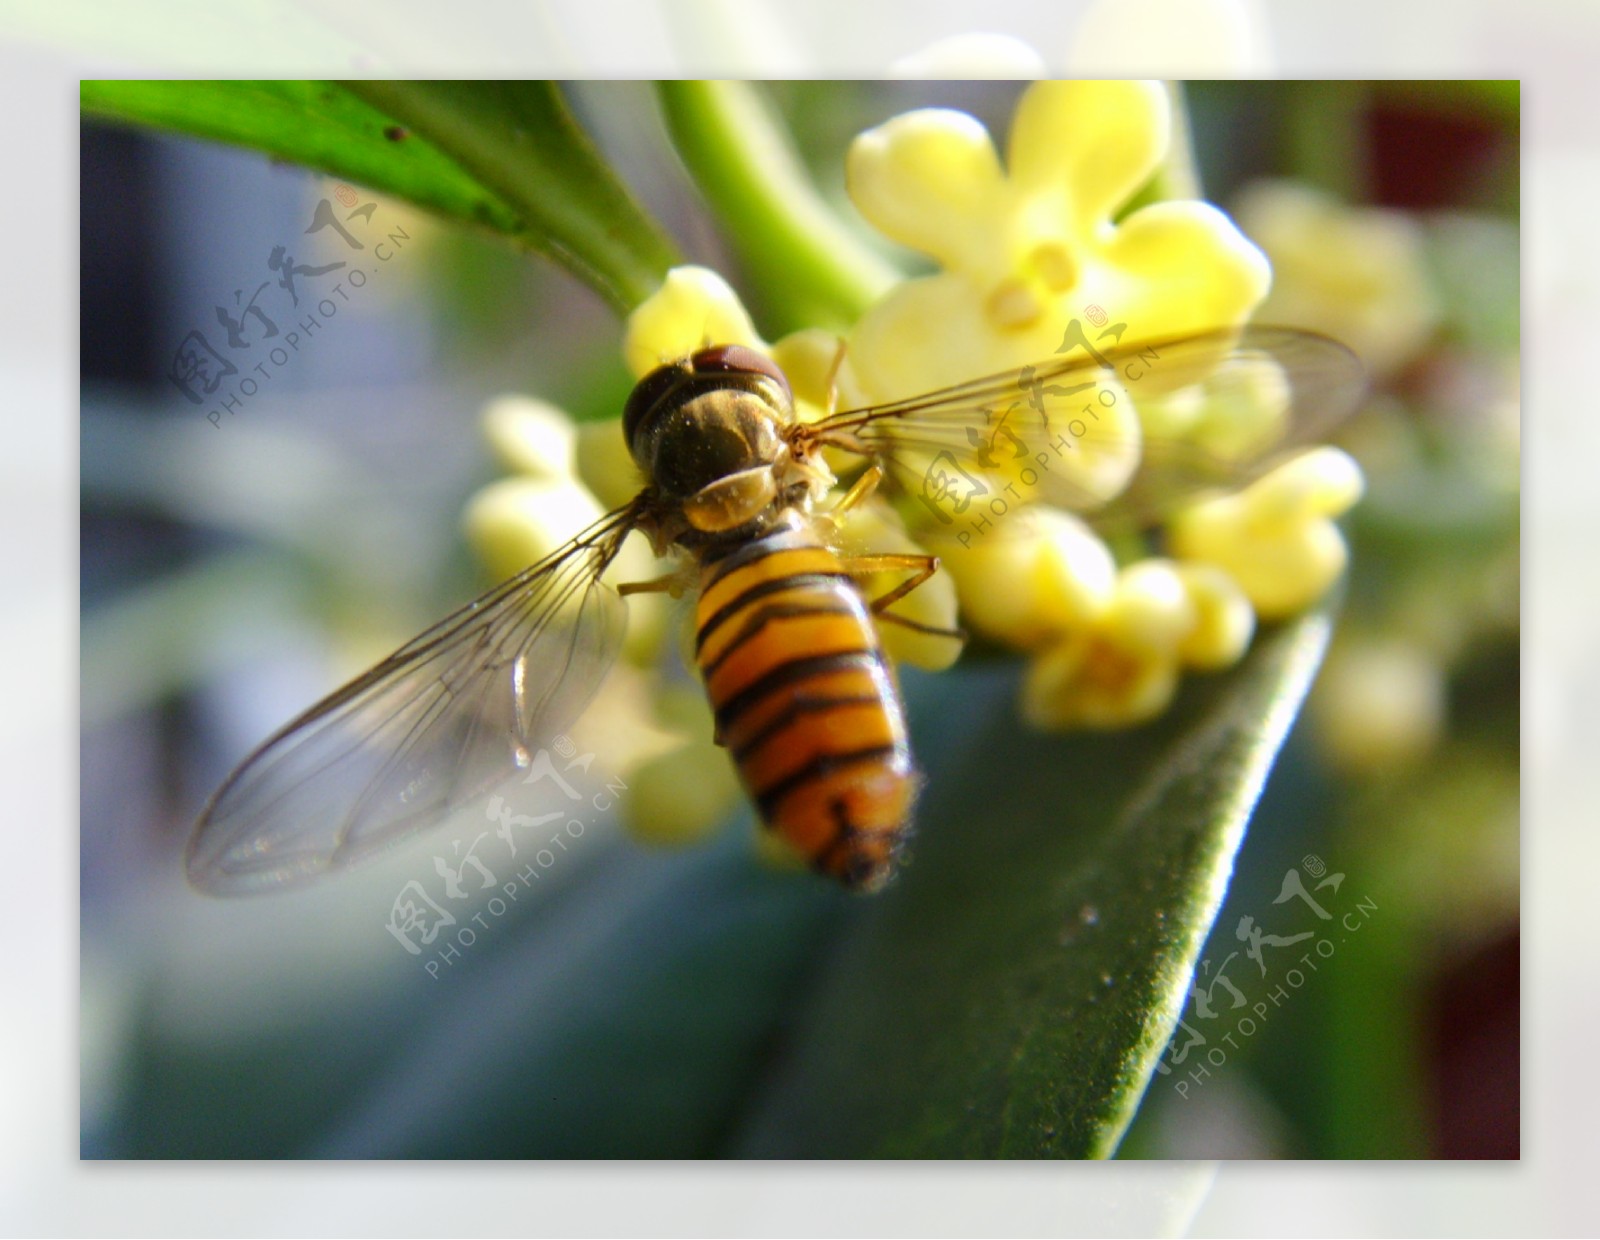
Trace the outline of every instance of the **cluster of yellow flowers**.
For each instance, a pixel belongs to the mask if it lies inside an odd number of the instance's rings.
[[[1170,140],[1170,99],[1159,83],[1046,81],[1027,88],[1015,113],[1004,162],[986,130],[967,114],[941,109],[916,110],[858,136],[848,153],[847,190],[863,217],[885,236],[935,259],[939,270],[892,286],[845,334],[844,362],[833,377],[839,407],[852,408],[899,399],[1051,357],[1069,323],[1091,305],[1109,308],[1145,339],[1168,339],[1244,323],[1269,291],[1268,260],[1221,211],[1202,201],[1163,201],[1114,217],[1162,165]],[[1235,663],[1248,647],[1257,619],[1286,617],[1314,603],[1341,574],[1347,557],[1335,520],[1359,497],[1363,479],[1352,459],[1324,447],[1296,459],[1236,494],[1195,504],[1168,521],[1168,557],[1122,562],[1087,523],[1070,512],[1035,504],[1016,517],[1009,535],[944,546],[918,533],[946,567],[896,609],[933,627],[962,625],[1028,656],[1023,709],[1041,727],[1118,727],[1147,721],[1168,706],[1183,668],[1214,670]],[[513,572],[637,486],[617,422],[574,429],[559,411],[514,397],[489,410],[490,437],[520,474],[480,494],[468,517],[473,538],[492,567]],[[636,376],[710,342],[747,344],[771,355],[790,377],[802,419],[825,413],[839,336],[807,329],[770,343],[761,337],[734,291],[714,271],[676,269],[627,322],[624,357]],[[711,745],[709,726],[692,725],[669,753],[655,748],[634,775],[635,819],[662,836],[690,837],[713,824],[738,794],[728,759]],[[872,502],[851,515],[840,535],[847,543],[880,550],[916,550],[913,536],[888,504]],[[1094,462],[1084,483],[1101,495],[1124,484],[1137,465],[1141,428],[1130,401],[1120,401],[1116,459]],[[926,668],[945,668],[959,655],[959,643],[894,626],[882,635],[892,657]],[[665,611],[635,616],[634,651],[658,647],[665,633]],[[651,781],[671,768],[673,790],[698,789],[691,813],[650,794]],[[649,563],[628,563],[619,580],[653,575]],[[1175,410],[1150,408],[1169,435]],[[670,714],[684,720],[683,690],[675,688]]]
[[[1442,312],[1425,259],[1425,232],[1417,218],[1391,209],[1350,206],[1329,195],[1293,182],[1267,181],[1251,185],[1234,204],[1240,222],[1272,258],[1275,284],[1258,314],[1273,323],[1317,330],[1339,339],[1354,349],[1376,381],[1383,383],[1414,363],[1433,338]],[[1307,709],[1324,757],[1341,769],[1373,773],[1417,763],[1432,752],[1446,728],[1446,674],[1475,623],[1474,607],[1422,574],[1404,586],[1384,592],[1405,596],[1382,621],[1374,625],[1371,606],[1354,608],[1341,625]],[[1388,473],[1415,467],[1414,450],[1392,403],[1364,420],[1367,452]],[[1343,558],[1343,543],[1329,539],[1312,554]],[[1267,572],[1271,561],[1260,560],[1254,571]],[[1248,574],[1253,566],[1240,564],[1234,571]]]

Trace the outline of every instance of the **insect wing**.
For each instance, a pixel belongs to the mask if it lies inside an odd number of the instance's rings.
[[[1286,328],[1247,327],[1158,342],[1099,345],[1075,320],[1057,357],[906,400],[838,413],[803,428],[808,437],[876,458],[935,526],[957,526],[972,508],[983,514],[994,501],[1043,503],[1112,521],[1150,522],[1198,494],[1247,482],[1325,433],[1355,409],[1366,387],[1363,368],[1348,348],[1326,337]]]
[[[441,820],[454,809],[499,785],[527,766],[538,747],[575,721],[598,689],[626,634],[626,605],[600,577],[633,525],[630,509],[608,515],[543,560],[454,613],[280,730],[233,772],[203,811],[186,853],[190,883],[212,894],[243,894],[280,888],[350,864]]]

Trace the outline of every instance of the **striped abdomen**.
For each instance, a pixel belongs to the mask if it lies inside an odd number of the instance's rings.
[[[727,747],[762,818],[823,871],[852,887],[871,889],[889,879],[906,833],[919,779],[912,760],[900,700],[867,607],[837,555],[798,523],[762,536],[703,566],[697,617],[696,657],[715,713],[720,742]]]

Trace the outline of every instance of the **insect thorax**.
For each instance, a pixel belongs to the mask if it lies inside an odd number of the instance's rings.
[[[636,436],[636,454],[663,498],[680,502],[730,478],[755,470],[773,471],[787,451],[777,409],[759,392],[730,387],[719,387],[689,395],[686,400],[662,402]]]

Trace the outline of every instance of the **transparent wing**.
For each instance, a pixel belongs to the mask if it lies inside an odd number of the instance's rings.
[[[1367,385],[1362,365],[1346,347],[1326,337],[1293,329],[1251,326],[1165,341],[1127,343],[1090,338],[1075,319],[1056,357],[906,400],[838,413],[797,430],[798,437],[875,458],[932,522],[951,527],[999,502],[1040,502],[1099,517],[1100,522],[1149,522],[1205,490],[1238,487],[1319,438],[1356,407]]]
[[[626,604],[600,577],[636,521],[633,506],[610,513],[549,556],[448,617],[281,729],[232,773],[202,812],[185,856],[189,880],[198,888],[216,894],[246,894],[301,882],[352,863],[446,817],[453,809],[498,785],[526,766],[541,744],[575,721],[592,698],[626,635]]]

